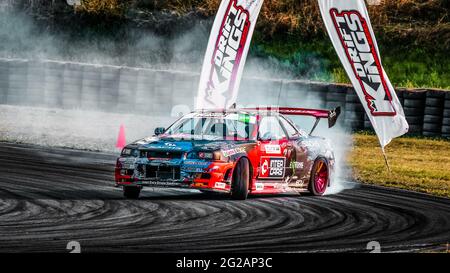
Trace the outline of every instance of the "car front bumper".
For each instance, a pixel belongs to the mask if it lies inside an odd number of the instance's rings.
[[[129,170],[122,169],[116,166],[115,173],[115,177],[116,185],[121,186],[134,186],[145,187],[168,188],[174,188],[195,189],[207,191],[224,192],[230,192],[231,188],[231,183],[232,171],[234,164],[230,162],[212,162],[207,167],[202,170],[190,171],[188,169],[180,168],[179,179],[163,179],[155,177],[148,178],[148,177],[137,176]]]

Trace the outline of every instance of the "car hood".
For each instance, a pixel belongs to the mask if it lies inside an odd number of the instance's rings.
[[[210,151],[214,151],[224,149],[229,149],[234,147],[243,145],[251,143],[255,143],[255,141],[243,141],[221,140],[183,140],[175,139],[168,137],[149,137],[136,141],[130,145],[140,150],[154,150],[177,151],[181,151],[185,152],[195,150]]]

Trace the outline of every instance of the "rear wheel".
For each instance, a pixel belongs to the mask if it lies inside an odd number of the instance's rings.
[[[247,158],[241,158],[236,165],[233,173],[231,189],[231,198],[235,200],[243,200],[247,199],[249,186],[249,178],[250,180],[249,173],[249,162]]]
[[[123,193],[125,198],[130,199],[138,199],[140,194],[141,189],[139,187],[133,186],[124,186],[123,189]]]
[[[311,174],[309,186],[309,190],[311,194],[317,196],[321,196],[324,194],[329,182],[329,170],[327,162],[324,158],[320,158],[315,161],[315,162],[312,169]]]

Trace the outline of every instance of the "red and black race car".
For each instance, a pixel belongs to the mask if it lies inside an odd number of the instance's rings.
[[[205,192],[213,191],[230,194],[231,198],[242,200],[247,198],[248,194],[271,194],[292,191],[309,192],[314,195],[322,195],[331,182],[335,160],[333,151],[328,141],[324,138],[310,135],[322,118],[328,119],[329,127],[333,127],[340,113],[340,107],[330,111],[298,108],[284,108],[195,111],[180,118],[167,129],[161,128],[155,129],[155,136],[140,140],[126,146],[117,160],[115,171],[116,184],[123,187],[124,197],[137,199],[143,186],[160,187],[170,187],[196,189]],[[300,129],[286,116],[291,115],[316,117],[313,128],[309,134]]]

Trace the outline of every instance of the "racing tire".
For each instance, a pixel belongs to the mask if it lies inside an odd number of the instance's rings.
[[[354,90],[347,90],[346,97],[345,95],[345,100],[347,104],[356,104],[360,103],[360,100],[357,94]]]
[[[328,186],[330,177],[330,173],[328,165],[327,160],[323,158],[318,158],[314,163],[313,167],[311,171],[310,182],[308,186],[309,191],[311,195],[317,196],[321,196],[325,193],[326,189]]]
[[[249,162],[247,158],[241,158],[236,165],[233,173],[231,189],[231,198],[234,200],[243,200],[247,199],[249,188],[249,181],[250,177],[249,175],[250,171],[249,166]]]
[[[344,104],[345,102],[346,94],[342,92],[335,92],[331,91],[330,93],[327,93],[327,98],[326,96],[327,102],[333,102],[341,104]]]
[[[428,97],[426,99],[426,104],[425,104],[426,106],[435,107],[437,106],[442,107],[444,106],[444,100],[442,98],[438,98]]]
[[[443,135],[450,135],[450,126],[442,126],[442,131],[441,131]]]
[[[442,122],[442,117],[440,116],[429,115],[425,115],[423,121],[426,125],[426,123],[437,124],[441,124]]]
[[[359,103],[360,104],[348,102],[345,105],[345,111],[349,112],[364,113],[364,107],[363,105]]]
[[[450,118],[444,118],[442,122],[443,125],[446,126],[450,126]]]
[[[404,107],[403,110],[404,110],[404,114],[407,116],[419,116],[423,115],[424,110],[414,108]]]
[[[421,125],[410,124],[409,127],[409,133],[411,134],[415,134],[415,135],[423,133],[422,132],[423,126]]]
[[[424,113],[425,115],[429,115],[442,116],[444,110],[443,107],[428,107],[430,106],[426,107]]]
[[[423,100],[405,99],[404,102],[404,107],[408,108],[423,109],[425,106],[425,101]]]
[[[447,98],[444,102],[444,108],[449,109],[450,109],[450,95],[448,100]]]
[[[422,125],[424,121],[424,116],[406,116],[406,119],[409,124],[413,124]]]
[[[369,130],[373,129],[373,125],[372,125],[371,121],[364,121],[364,128],[365,130]]]
[[[138,199],[140,194],[141,189],[139,187],[133,186],[124,186],[123,189],[123,194],[125,198],[130,199]]]
[[[432,132],[440,132],[442,127],[440,124],[425,123],[423,127],[423,131]]]
[[[418,91],[412,92],[404,92],[403,95],[404,98],[410,100],[424,100],[426,97],[426,92],[423,92],[423,90],[420,92],[416,92]]]

